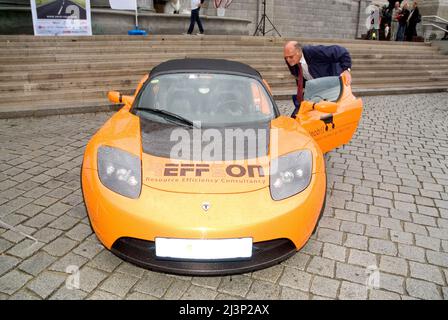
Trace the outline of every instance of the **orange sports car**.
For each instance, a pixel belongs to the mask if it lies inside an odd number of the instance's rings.
[[[326,192],[326,178],[324,153],[350,141],[357,127],[362,111],[362,101],[354,97],[345,77],[322,78],[306,82],[305,98],[295,119],[281,116],[267,84],[256,70],[247,65],[233,61],[209,59],[183,59],[164,62],[154,68],[143,78],[133,96],[124,96],[117,92],[109,92],[109,100],[125,105],[109,119],[92,138],[86,147],[81,173],[83,195],[91,224],[100,241],[116,255],[139,266],[168,273],[198,275],[221,275],[247,272],[273,265],[287,258],[303,247],[314,231],[324,209]]]

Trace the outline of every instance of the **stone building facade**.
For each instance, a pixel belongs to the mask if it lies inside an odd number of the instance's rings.
[[[366,33],[366,16],[365,9],[373,0],[321,0],[317,1],[301,0],[266,0],[266,14],[283,37],[332,38],[341,38],[354,39]],[[247,21],[247,30],[244,34],[252,35],[263,14],[263,0],[234,0],[225,12],[225,18],[235,18]],[[448,0],[419,0],[419,5],[422,15],[437,15],[448,19]],[[138,6],[142,12],[155,12],[155,8],[159,8],[161,3],[167,2],[163,0],[138,0]],[[29,0],[0,0],[0,16],[5,7],[18,6],[29,6]],[[207,17],[216,17],[218,11],[214,8],[213,0],[207,0],[201,14]],[[109,0],[91,0],[92,9],[104,9],[109,8]],[[188,16],[190,0],[181,0],[181,16]],[[265,31],[272,29],[268,22]],[[267,34],[274,35],[274,31]],[[165,31],[170,33],[171,28]],[[217,20],[209,20],[215,23]],[[408,0],[412,4],[413,0]],[[184,23],[188,22],[186,18]]]

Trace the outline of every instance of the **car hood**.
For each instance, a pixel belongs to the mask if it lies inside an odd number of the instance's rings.
[[[156,122],[141,118],[140,122],[142,153],[142,179],[144,185],[164,191],[185,193],[224,194],[249,192],[269,187],[269,166],[271,157],[304,148],[311,140],[306,132],[298,127],[293,119],[281,117],[269,122],[247,124],[243,126],[219,128],[194,128],[182,127]]]
[[[261,134],[256,135],[246,141],[256,142],[256,156],[250,154],[248,145],[242,147],[226,148],[234,151],[235,159],[220,161],[213,159],[197,159],[198,153],[190,152],[188,157],[182,159],[176,156],[170,157],[171,150],[179,140],[169,141],[174,137],[189,133],[189,129],[177,130],[182,127],[149,122],[126,111],[120,110],[97,132],[87,146],[83,164],[83,168],[97,169],[97,162],[96,155],[98,146],[106,145],[126,151],[142,159],[142,182],[145,186],[169,192],[215,194],[228,194],[249,192],[269,187],[269,171],[270,159],[298,150],[306,148],[311,150],[315,156],[313,166],[314,173],[320,156],[315,144],[307,132],[293,119],[281,116],[269,122],[246,126],[239,129],[247,129],[260,130]],[[222,132],[217,128],[215,133]],[[208,128],[203,128],[206,133]]]

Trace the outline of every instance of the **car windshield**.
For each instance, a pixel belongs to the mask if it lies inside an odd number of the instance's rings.
[[[340,78],[336,76],[331,77],[325,77],[311,80],[307,81],[304,93],[304,100],[308,101],[319,102],[323,100],[327,101],[336,102],[339,98],[341,91],[341,85]]]
[[[205,125],[220,126],[231,125],[254,122],[263,122],[268,121],[275,117],[274,106],[263,85],[258,81],[248,77],[224,74],[198,73],[177,73],[161,75],[154,78],[145,86],[134,107],[138,115],[151,118],[157,121],[167,121],[153,113],[145,112],[145,109],[155,109],[170,112],[192,122],[200,122],[201,126]]]

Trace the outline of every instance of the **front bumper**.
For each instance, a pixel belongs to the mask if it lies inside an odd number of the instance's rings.
[[[274,265],[288,258],[296,252],[296,248],[290,240],[286,239],[280,239],[255,243],[253,245],[253,254],[250,259],[214,261],[205,261],[162,259],[155,256],[155,242],[131,238],[119,238],[113,245],[111,250],[114,254],[127,261],[147,269],[181,275],[207,276],[236,274],[249,272]]]
[[[100,183],[95,170],[83,169],[82,176],[83,195],[91,224],[100,241],[116,255],[142,267],[171,273],[197,275],[219,275],[241,273],[268,267],[278,263],[292,255],[307,242],[324,208],[324,199],[326,191],[326,182],[325,173],[314,173],[309,187],[300,194],[281,201],[272,201],[268,188],[242,194],[225,195],[217,194],[192,194],[172,193],[143,186],[140,199],[128,199],[109,190]],[[156,237],[191,239],[219,239],[253,237],[253,255],[250,260],[227,261],[178,261],[155,258],[154,243]],[[211,208],[206,214],[201,210],[200,203],[205,199],[213,203]]]

